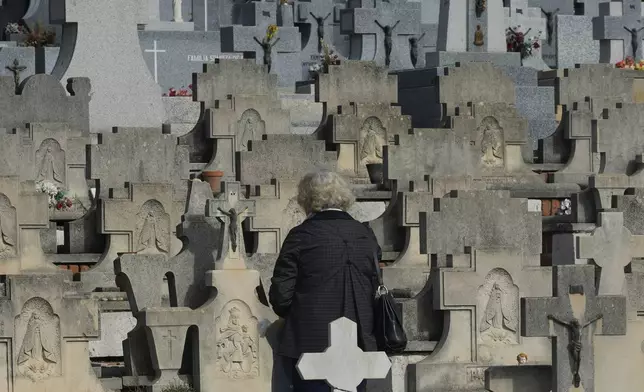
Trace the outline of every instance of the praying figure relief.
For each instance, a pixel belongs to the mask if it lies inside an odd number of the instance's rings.
[[[324,26],[325,22],[331,14],[331,12],[329,12],[324,18],[320,16],[317,16],[312,13],[310,13],[310,14],[317,23],[318,48],[318,52],[321,53],[322,51],[322,43],[324,39]]]
[[[503,269],[498,268],[493,270],[486,276],[485,283],[479,287],[478,296],[479,310],[484,311],[480,317],[479,329],[481,341],[499,344],[513,344],[518,342],[518,318],[519,300],[518,289],[513,283],[511,276]]]
[[[579,388],[581,383],[580,373],[579,375],[582,346],[582,335],[584,329],[600,319],[604,317],[600,314],[583,324],[577,319],[573,317],[569,322],[559,319],[552,315],[548,315],[548,319],[565,327],[568,329],[569,341],[568,348],[571,360],[571,369],[573,377],[573,384],[575,388]]]
[[[488,116],[483,119],[477,129],[477,134],[480,135],[481,141],[481,149],[482,155],[481,160],[484,165],[490,167],[502,167],[504,160],[504,154],[503,150],[504,146],[503,135],[503,130],[498,121],[494,117]]]
[[[541,8],[542,13],[543,13],[546,18],[546,23],[548,38],[547,39],[548,45],[552,45],[553,34],[554,30],[554,18],[559,11],[560,9],[558,8],[552,12],[548,12]]]
[[[360,131],[361,140],[360,155],[360,162],[362,165],[378,163],[382,163],[382,146],[386,144],[386,131],[380,120],[376,117],[370,117],[365,120]]]
[[[412,64],[412,65],[415,69],[419,56],[419,43],[423,38],[425,36],[425,32],[421,36],[417,37],[413,37],[409,38],[410,48],[410,56]]]
[[[272,68],[272,49],[280,40],[279,36],[272,44],[268,37],[266,37],[260,41],[257,37],[253,37],[255,41],[259,44],[263,51],[263,64],[267,66],[268,73],[270,73]]]
[[[17,368],[18,372],[34,381],[39,381],[60,373],[60,329],[59,318],[54,314],[50,304],[46,300],[37,297],[31,299],[24,304],[21,314],[16,319],[16,333],[23,338],[17,355]]]
[[[54,139],[49,138],[43,141],[36,153],[36,181],[48,181],[61,186],[65,186],[65,153],[61,148],[59,143]]]
[[[156,253],[168,253],[170,249],[171,236],[170,235],[170,218],[161,203],[155,200],[148,200],[143,205],[137,215],[137,223],[134,240],[134,252],[145,254]]]
[[[222,316],[218,317],[215,321],[217,333],[217,364],[218,370],[233,379],[240,379],[253,378],[259,376],[259,367],[258,350],[259,336],[257,326],[257,320],[252,315],[246,304],[238,300],[233,300],[227,304],[221,312]]]
[[[238,123],[239,125],[238,129],[242,129],[238,142],[243,151],[247,151],[249,142],[251,140],[256,140],[260,138],[263,133],[261,116],[255,109],[247,109],[242,115]]]
[[[10,200],[4,194],[0,194],[0,260],[10,258],[16,256],[17,228],[16,208],[12,206]]]
[[[225,211],[220,208],[217,209],[224,215],[229,218],[229,222],[228,226],[230,241],[231,248],[233,252],[237,252],[238,242],[238,226],[240,225],[239,216],[248,210],[248,207],[238,213],[235,208],[228,209],[230,211]]]
[[[642,27],[638,29],[634,28],[630,28],[630,29],[625,26],[623,28],[631,34],[631,48],[633,60],[637,58],[637,54],[640,42],[641,41],[639,32],[640,33],[643,29],[644,31],[644,27]]]
[[[388,68],[390,64],[390,58],[392,50],[393,45],[392,36],[394,29],[396,28],[400,21],[398,21],[392,26],[387,25],[383,26],[375,19],[375,23],[382,29],[385,36],[384,40],[385,52],[385,64]]]

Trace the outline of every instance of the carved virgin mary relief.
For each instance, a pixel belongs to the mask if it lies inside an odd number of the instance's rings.
[[[7,259],[17,256],[17,224],[16,209],[12,206],[8,197],[4,194],[0,194],[0,260]]]
[[[33,297],[24,304],[20,315],[16,317],[15,324],[16,335],[20,340],[17,346],[19,350],[16,355],[16,368],[18,373],[36,382],[61,373],[61,338],[59,317],[55,315],[51,306],[47,301],[39,297]]]
[[[500,268],[496,268],[489,272],[485,279],[485,283],[478,288],[478,306],[477,311],[479,336],[479,340],[487,343],[500,344],[514,344],[518,343],[519,297],[518,287],[514,285],[511,277],[508,272]]]
[[[386,134],[386,130],[381,121],[376,117],[369,117],[364,122],[360,131],[359,158],[362,165],[377,163],[382,163],[382,146],[386,144],[387,139]]]
[[[146,254],[153,253],[168,253],[170,249],[171,238],[170,217],[165,211],[163,206],[158,200],[148,200],[143,205],[137,215],[137,223],[133,239],[135,252]]]
[[[64,187],[66,178],[65,153],[61,148],[60,144],[54,139],[49,138],[44,140],[36,152],[35,160],[36,170],[36,181],[47,181],[57,185]]]
[[[253,316],[247,304],[239,300],[232,300],[223,307],[221,314],[215,321],[217,349],[216,370],[223,376],[234,380],[254,378],[259,376],[259,338],[257,318]]]
[[[496,118],[489,116],[483,119],[477,129],[477,133],[480,139],[481,153],[481,162],[484,166],[491,167],[503,167],[504,161],[504,140],[503,129]]]
[[[255,140],[260,139],[265,132],[264,129],[264,124],[259,113],[253,109],[246,109],[238,122],[237,133],[237,144],[241,147],[240,151],[248,151],[248,142],[251,140]]]

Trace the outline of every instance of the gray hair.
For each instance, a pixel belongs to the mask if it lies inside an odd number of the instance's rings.
[[[355,202],[355,198],[347,182],[338,174],[334,172],[326,170],[321,170],[315,172],[309,173],[303,177],[298,186],[298,193],[297,200],[299,205],[303,208],[306,213],[318,212],[325,209],[336,208],[345,211]]]

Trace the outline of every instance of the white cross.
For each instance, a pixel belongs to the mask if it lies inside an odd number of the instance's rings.
[[[148,53],[153,53],[154,55],[154,79],[157,84],[158,82],[158,53],[164,53],[167,51],[165,50],[161,50],[157,49],[157,40],[154,40],[154,44],[153,49],[146,49],[145,52]]]
[[[204,31],[208,31],[208,0],[204,0]]]
[[[302,355],[296,366],[303,380],[325,380],[334,388],[334,392],[347,391],[356,391],[356,387],[365,379],[382,379],[386,377],[392,364],[385,352],[365,352],[357,346],[358,336],[356,323],[343,316],[329,324],[330,332],[329,336],[330,346],[322,353],[306,353]]]

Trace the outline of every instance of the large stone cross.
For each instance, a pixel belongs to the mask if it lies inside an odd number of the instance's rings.
[[[553,372],[553,392],[568,392],[575,391],[594,392],[594,350],[593,339],[594,335],[626,335],[626,298],[622,296],[595,296],[595,266],[566,265],[553,267],[555,276],[555,287],[553,287],[553,297],[531,298],[522,298],[522,335],[528,337],[555,337],[552,362],[556,368]]]
[[[593,259],[595,263],[601,268],[601,275],[598,294],[603,295],[626,295],[624,268],[629,265],[634,257],[644,257],[644,235],[632,235],[631,231],[624,226],[623,212],[600,212],[597,221],[597,227],[591,236],[579,237],[577,249],[579,258]]]
[[[303,380],[325,380],[334,388],[334,392],[347,391],[355,391],[356,387],[365,379],[381,379],[387,377],[391,364],[385,352],[365,352],[357,346],[358,336],[356,323],[347,318],[343,317],[330,323],[329,328],[329,340],[330,346],[322,353],[304,353],[298,362],[297,368]]]
[[[644,25],[642,17],[642,5],[641,0],[622,0],[622,14],[618,16],[613,15],[600,17],[594,20],[595,39],[604,40],[623,40],[623,52],[619,55],[612,53],[610,54],[611,60],[631,56],[636,59],[642,58],[642,38],[644,30]]]
[[[242,229],[242,222],[248,217],[255,216],[255,201],[241,198],[241,185],[237,182],[230,182],[228,183],[222,183],[222,195],[217,199],[208,200],[208,216],[216,217],[224,224],[223,241],[220,255],[217,260],[223,264],[216,269],[246,269],[244,258],[246,254]]]

